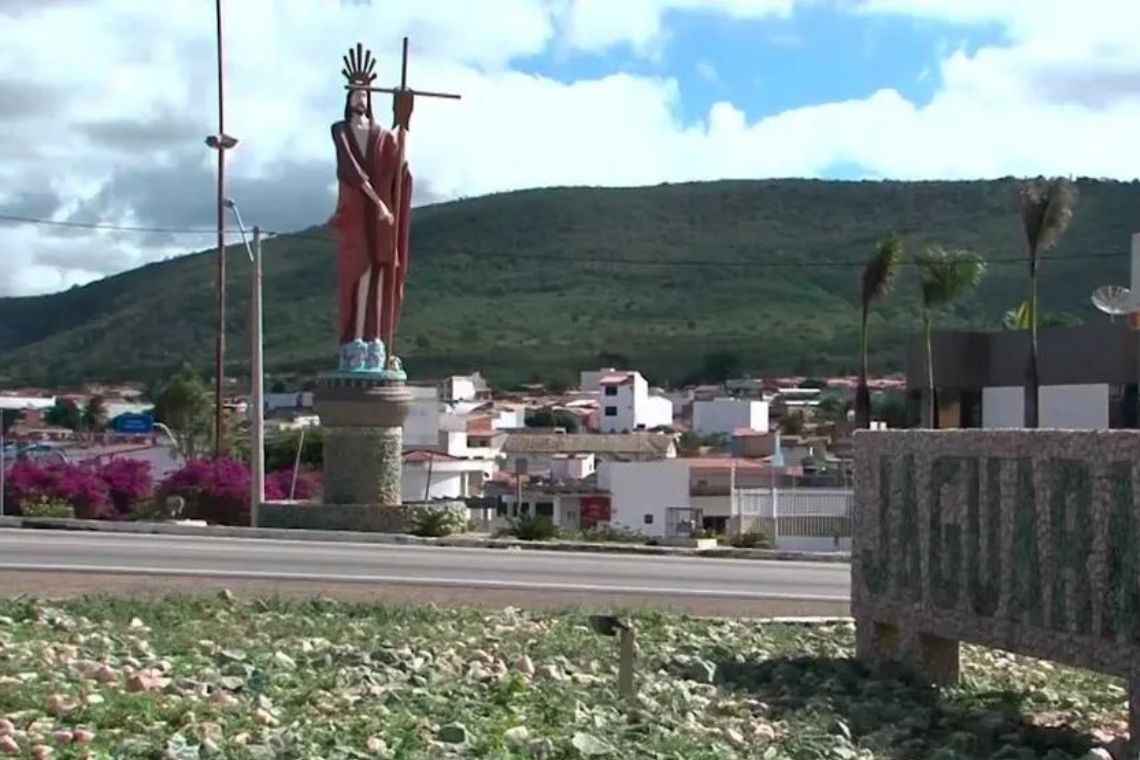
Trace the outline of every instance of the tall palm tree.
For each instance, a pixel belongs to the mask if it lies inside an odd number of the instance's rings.
[[[1040,260],[1045,251],[1056,243],[1071,221],[1077,194],[1072,183],[1066,178],[1039,178],[1021,183],[1018,189],[1018,206],[1026,238],[1029,263],[1030,289],[1028,314],[1030,337],[1030,348],[1024,388],[1024,427],[1037,429],[1039,422],[1039,402],[1038,341],[1037,337],[1038,315],[1037,283]]]
[[[932,316],[935,311],[950,305],[981,280],[985,270],[985,263],[978,255],[965,251],[948,251],[938,247],[929,247],[915,258],[920,280],[922,317],[926,355],[927,375],[928,407],[930,426],[936,428],[937,410],[935,391],[931,329]]]
[[[855,401],[855,423],[857,428],[865,429],[870,427],[871,410],[871,400],[868,386],[869,364],[868,356],[869,340],[868,319],[873,302],[886,296],[892,285],[895,274],[903,255],[903,240],[897,232],[890,232],[880,243],[878,249],[867,261],[862,271],[861,280],[861,361],[859,380]]]

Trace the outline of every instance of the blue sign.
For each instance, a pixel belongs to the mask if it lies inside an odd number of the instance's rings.
[[[118,415],[112,422],[112,426],[115,431],[119,433],[124,433],[147,434],[153,432],[154,424],[153,418],[147,414],[132,413],[129,412]]]

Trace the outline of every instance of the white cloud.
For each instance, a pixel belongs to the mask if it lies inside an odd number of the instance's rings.
[[[706,60],[699,60],[695,65],[696,70],[698,75],[707,82],[712,83],[716,83],[721,79],[718,71],[714,64]]]
[[[1033,0],[850,0],[853,24],[864,14],[892,13],[939,22],[1000,24],[1008,40],[972,53],[951,49],[936,68],[941,83],[930,103],[914,104],[891,88],[842,102],[810,104],[753,121],[730,98],[715,104],[702,120],[683,121],[678,81],[615,71],[601,78],[564,82],[520,72],[511,61],[554,50],[597,51],[620,44],[645,57],[660,53],[673,19],[684,13],[716,13],[737,19],[785,16],[793,0],[479,0],[402,0],[333,6],[323,0],[230,0],[226,3],[227,131],[241,139],[229,162],[228,177],[249,222],[294,229],[325,220],[331,210],[332,158],[327,128],[343,108],[339,57],[358,37],[374,48],[381,81],[395,81],[401,35],[413,37],[410,80],[417,88],[460,91],[463,101],[417,101],[409,152],[419,185],[438,198],[557,184],[631,185],[724,177],[817,176],[836,164],[862,166],[870,175],[903,178],[956,178],[1053,173],[1131,178],[1140,175],[1140,154],[1129,149],[1140,126],[1140,55],[1125,42],[1140,21],[1140,4],[1130,0]],[[213,14],[198,0],[139,3],[134,0],[59,0],[29,12],[30,0],[0,4],[0,100],[11,104],[0,127],[0,214],[54,215],[129,224],[210,227],[214,155],[201,141],[216,129]],[[51,291],[211,242],[209,237],[147,239],[131,235],[90,235],[0,224],[5,266],[0,295]]]

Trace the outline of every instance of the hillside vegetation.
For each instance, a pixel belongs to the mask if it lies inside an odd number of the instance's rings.
[[[451,202],[415,210],[407,306],[397,348],[413,378],[479,369],[500,385],[538,378],[568,380],[577,369],[615,363],[635,365],[657,382],[679,381],[699,375],[709,353],[730,352],[745,370],[819,372],[852,370],[858,362],[858,269],[886,230],[902,231],[910,251],[928,242],[976,250],[992,263],[984,283],[939,324],[1000,328],[1002,313],[1018,305],[1025,292],[1024,244],[1013,202],[1013,180],[966,182],[845,182],[782,180],[697,183],[626,189],[560,188],[523,191]],[[164,374],[183,358],[207,370],[213,359],[213,252],[202,252],[147,266],[64,292],[40,297],[0,299],[0,381],[66,383],[89,379],[148,379]],[[268,240],[265,246],[266,368],[278,375],[308,375],[335,363],[334,250],[324,227]],[[1140,183],[1080,181],[1077,217],[1059,247],[1045,258],[1041,287],[1043,311],[1076,319],[1100,319],[1087,298],[1097,284],[1128,282],[1128,246],[1140,203]],[[886,306],[876,311],[871,325],[875,371],[901,370],[904,341],[917,329],[916,281],[908,266]],[[244,373],[247,362],[248,262],[236,247],[230,257],[229,372]]]

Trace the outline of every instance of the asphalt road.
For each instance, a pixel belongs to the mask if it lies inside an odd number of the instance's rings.
[[[511,590],[536,596],[558,593],[611,596],[625,593],[642,598],[690,598],[749,601],[777,600],[847,605],[850,586],[848,564],[752,561],[684,557],[428,547],[180,536],[80,533],[21,529],[0,531],[0,573],[82,576],[114,576],[256,580],[327,585],[366,584],[375,587],[447,587],[454,591]]]

